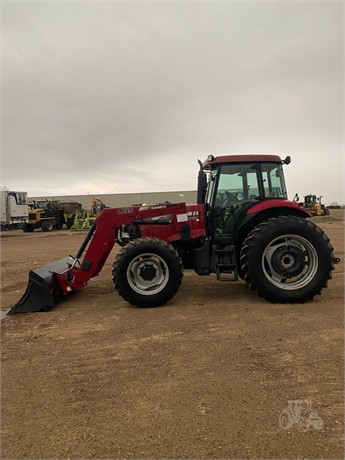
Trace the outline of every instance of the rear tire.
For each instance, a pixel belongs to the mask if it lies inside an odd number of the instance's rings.
[[[157,238],[139,238],[129,242],[126,246],[124,246],[114,261],[112,274],[115,287],[123,298],[130,303],[139,307],[157,307],[163,305],[175,296],[181,284],[183,273],[183,268],[181,259],[171,245]]]
[[[279,425],[284,429],[289,429],[291,428],[293,423],[292,421],[292,417],[288,410],[286,409],[280,414],[279,421]]]
[[[287,303],[302,303],[308,300],[312,300],[315,295],[319,295],[331,277],[331,273],[334,268],[334,259],[333,248],[324,232],[311,221],[296,216],[283,216],[270,219],[256,226],[245,240],[241,250],[240,263],[244,279],[257,294],[272,302]]]
[[[41,228],[43,232],[49,232],[53,230],[54,226],[53,222],[51,221],[43,221],[41,225]]]

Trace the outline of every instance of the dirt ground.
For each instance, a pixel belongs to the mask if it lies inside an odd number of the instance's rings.
[[[220,283],[214,277],[198,277],[194,272],[186,271],[179,294],[163,308],[139,309],[129,305],[114,291],[111,279],[111,268],[115,251],[110,256],[101,274],[75,295],[68,298],[49,312],[5,316],[2,320],[2,366],[1,370],[2,416],[2,459],[47,458],[308,458],[343,458],[344,402],[344,233],[343,210],[333,210],[330,217],[312,218],[330,236],[337,256],[341,258],[327,289],[312,302],[301,305],[270,304],[256,296],[244,282]],[[50,233],[35,232],[31,234],[15,231],[1,233],[1,309],[6,310],[17,302],[26,288],[29,270],[77,252],[85,233],[63,230]],[[288,429],[279,425],[279,418],[290,400],[309,400],[317,415],[304,407],[302,414],[295,411],[294,423],[304,415],[308,420],[306,433],[295,423]],[[324,424],[317,426],[313,422],[321,419]]]

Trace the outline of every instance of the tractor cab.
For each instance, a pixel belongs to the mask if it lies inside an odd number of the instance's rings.
[[[205,203],[210,216],[209,229],[211,234],[215,239],[224,238],[232,239],[238,225],[249,209],[260,202],[276,200],[276,203],[270,203],[269,207],[280,204],[282,200],[287,200],[287,194],[282,167],[283,163],[290,164],[290,156],[282,161],[279,156],[269,155],[239,155],[216,157],[210,155],[201,166],[202,171],[199,171],[198,203]]]
[[[205,171],[209,171],[210,175],[211,184],[209,184],[206,200],[210,205],[226,207],[237,205],[250,201],[251,202],[260,200],[276,198],[281,199],[287,199],[287,195],[282,168],[282,162],[280,158],[275,156],[255,156],[255,161],[252,155],[241,156],[240,163],[237,156],[230,156],[219,159],[210,156],[203,166]]]
[[[316,195],[313,195],[309,194],[304,197],[304,203],[305,207],[311,206],[315,206],[315,205],[319,200]]]

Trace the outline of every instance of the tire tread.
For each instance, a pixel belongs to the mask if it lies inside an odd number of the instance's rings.
[[[240,256],[240,264],[244,279],[252,290],[259,296],[274,303],[302,303],[313,299],[315,295],[320,295],[322,290],[327,287],[328,280],[332,278],[332,270],[334,270],[334,258],[333,247],[328,237],[322,229],[309,220],[295,216],[280,216],[278,217],[274,217],[260,223],[249,233],[242,246]],[[298,300],[288,298],[285,300],[278,296],[268,292],[256,282],[255,275],[248,263],[250,253],[257,243],[259,238],[264,232],[268,231],[271,226],[276,225],[280,221],[282,222],[287,226],[292,223],[298,223],[299,225],[309,227],[309,231],[313,231],[317,232],[324,242],[331,260],[331,266],[329,271],[323,282],[323,284],[317,287],[313,292],[306,294]]]

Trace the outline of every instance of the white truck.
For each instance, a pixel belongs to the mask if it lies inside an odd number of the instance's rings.
[[[1,224],[1,230],[9,230],[11,229],[22,228],[28,219],[28,213],[27,192],[4,191],[0,191],[0,202]]]

